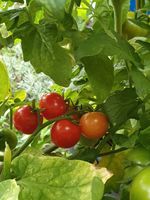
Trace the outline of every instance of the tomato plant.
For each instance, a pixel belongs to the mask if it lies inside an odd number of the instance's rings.
[[[8,127],[14,132],[14,128],[28,135],[16,133],[18,142],[16,147],[16,140],[12,137],[11,141],[0,132],[0,182],[0,193],[4,200],[13,199],[11,200],[42,199],[46,200],[79,199],[97,200],[114,199],[129,200],[129,191],[131,186],[131,198],[136,199],[135,183],[139,182],[138,176],[149,166],[150,136],[150,80],[149,76],[150,56],[150,47],[149,32],[150,28],[149,11],[150,7],[148,1],[142,0],[135,1],[134,12],[129,13],[129,1],[125,0],[57,0],[53,1],[29,0],[16,0],[12,1],[2,0],[0,4],[0,47],[2,60],[6,63],[6,67],[0,60],[0,131]],[[35,109],[34,102],[30,100],[35,98],[39,108]],[[44,73],[47,78],[43,79],[40,73]],[[31,71],[34,75],[34,80],[32,78]],[[145,194],[150,191],[146,189]],[[4,144],[8,142],[9,146]]]
[[[143,169],[135,178],[132,183],[130,191],[130,200],[139,200],[143,199],[144,200],[148,200],[150,197],[150,179],[149,181],[150,173],[150,167],[146,167],[148,168]]]
[[[64,119],[65,120],[56,121],[52,127],[51,132],[51,138],[54,144],[55,144],[59,147],[65,148],[69,148],[73,146],[79,141],[81,133],[80,127],[77,125],[68,120]]]
[[[39,114],[39,117],[38,115],[38,111],[34,111],[31,106],[26,105],[22,107],[21,107],[15,111],[13,118],[14,127],[19,131],[20,131],[26,134],[32,134],[37,128],[40,123],[41,125],[43,121],[43,117]]]
[[[65,101],[63,97],[57,93],[48,93],[50,94],[46,94],[41,97],[40,102],[39,104],[42,111],[43,116],[47,119],[49,120],[59,116],[65,114],[67,110],[67,106]]]
[[[82,133],[85,137],[93,139],[98,138],[100,138],[105,135],[108,129],[108,125],[109,126],[107,117],[103,114],[105,113],[97,112],[89,112],[85,114],[80,118],[80,125]]]

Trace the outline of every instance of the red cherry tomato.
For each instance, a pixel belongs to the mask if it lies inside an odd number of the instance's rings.
[[[105,135],[108,129],[108,121],[106,116],[101,112],[89,112],[85,114],[80,118],[80,125],[82,133],[85,137],[92,139],[100,138],[104,135]]]
[[[42,108],[42,113],[45,118],[49,120],[53,119],[54,118],[62,115],[66,113],[67,109],[67,106],[65,101],[63,97],[57,93],[51,93],[43,95],[41,99],[40,100],[40,104],[39,102],[40,108],[41,110]]]
[[[37,111],[33,111],[31,106],[26,105],[20,108],[14,113],[13,120],[14,126],[17,130],[22,132],[26,134],[31,134],[35,131],[38,126],[38,115]],[[43,118],[40,114],[40,124],[42,124],[43,120]]]
[[[75,145],[80,139],[81,131],[79,126],[66,119],[56,121],[52,127],[51,132],[51,139],[54,144],[59,147],[65,148],[69,148]]]

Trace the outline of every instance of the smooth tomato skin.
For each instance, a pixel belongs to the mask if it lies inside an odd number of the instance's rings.
[[[130,200],[150,200],[150,166],[144,169],[136,176],[131,185],[130,192]]]
[[[129,165],[125,168],[124,179],[132,179],[141,171],[147,166],[150,164],[150,155],[149,151],[145,149],[142,147],[137,147],[135,148],[134,148],[128,151],[128,153],[126,155],[126,164]]]
[[[66,113],[67,109],[67,105],[63,97],[57,93],[48,93],[50,94],[46,94],[41,97],[39,104],[41,110],[44,110],[40,113],[42,113],[44,117],[48,120],[50,120],[54,118],[62,115]]]
[[[38,115],[37,111],[33,111],[31,106],[26,105],[20,108],[14,113],[13,118],[13,122],[14,126],[17,130],[22,132],[26,134],[31,134],[35,131],[38,126]],[[41,114],[40,116],[40,124],[44,123],[43,122],[43,118]]]
[[[65,148],[69,148],[74,146],[80,139],[81,133],[80,127],[77,125],[66,119],[62,119],[64,120],[60,120],[56,122],[55,122],[51,129],[51,139],[54,144],[59,147]]]
[[[80,124],[82,135],[90,139],[93,139],[100,138],[104,135],[105,135],[108,129],[108,125],[109,125],[107,118],[104,114],[105,113],[99,112],[89,112],[85,114],[80,118]]]

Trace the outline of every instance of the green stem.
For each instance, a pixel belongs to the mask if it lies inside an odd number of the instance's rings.
[[[73,9],[74,5],[74,0],[71,0],[68,11],[69,14],[72,14]]]
[[[10,127],[11,131],[13,127],[13,110],[11,106],[10,108]]]
[[[12,158],[13,159],[21,154],[29,145],[39,133],[42,129],[48,126],[56,121],[66,118],[65,119],[71,118],[67,116],[60,116],[62,117],[58,117],[52,120],[46,122],[36,129],[34,132],[25,142],[14,154]]]
[[[36,100],[34,98],[32,101],[32,109],[35,110],[36,108]]]
[[[48,155],[52,152],[58,148],[57,146],[54,145],[46,147],[43,151],[43,153]]]
[[[107,152],[105,152],[98,155],[101,157],[109,155],[118,153],[124,151],[128,149],[127,147],[123,147],[121,148]]]
[[[132,88],[132,77],[130,73],[131,70],[128,62],[126,60],[125,62],[128,73],[129,87]]]
[[[110,139],[110,134],[109,134],[107,135],[106,135],[104,139],[100,141],[96,148],[97,151],[100,152],[101,152],[103,148],[104,148],[106,144]]]
[[[122,35],[122,11],[123,3],[122,1],[124,0],[112,0],[113,7],[114,11],[114,29],[121,37]]]
[[[140,8],[140,0],[136,0],[136,10],[139,10]]]

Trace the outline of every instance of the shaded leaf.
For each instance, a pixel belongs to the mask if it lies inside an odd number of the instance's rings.
[[[113,77],[113,64],[111,60],[107,57],[102,55],[97,55],[99,56],[95,56],[87,57],[83,58],[82,61],[84,64],[85,70],[88,76],[89,81],[93,90],[93,91],[97,97],[98,102],[102,102],[107,96],[110,92],[113,84],[114,75]]]

